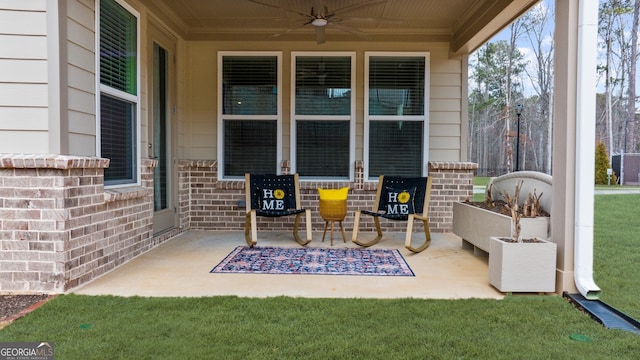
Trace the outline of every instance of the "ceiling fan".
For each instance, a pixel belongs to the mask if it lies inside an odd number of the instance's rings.
[[[347,17],[341,17],[340,14],[372,6],[384,4],[388,0],[369,0],[361,2],[330,11],[326,5],[322,5],[319,1],[314,1],[310,13],[303,13],[296,10],[255,0],[249,0],[250,2],[275,8],[299,15],[303,18],[303,23],[294,27],[273,35],[270,37],[277,37],[285,33],[293,31],[308,25],[312,25],[315,29],[316,39],[317,44],[323,44],[325,41],[325,28],[329,26],[366,38],[370,35],[355,28],[341,23],[345,21],[389,21],[386,19]]]

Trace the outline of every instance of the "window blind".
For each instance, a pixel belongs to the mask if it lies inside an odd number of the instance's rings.
[[[297,56],[296,61],[296,83],[295,92],[296,115],[350,115],[351,87],[351,57]]]
[[[315,177],[320,178],[324,177],[333,178],[347,178],[349,175],[349,129],[350,125],[349,121],[298,121],[296,128],[296,171],[302,176]]]
[[[425,57],[373,56],[369,58],[369,115],[424,115],[425,75]]]
[[[128,182],[137,177],[135,172],[137,168],[135,142],[136,137],[135,116],[135,104],[118,99],[107,95],[101,94],[100,98],[101,152],[101,157],[110,159],[109,167],[105,169],[104,175],[109,184],[118,184]]]
[[[99,47],[99,73],[100,83],[104,86],[137,96],[137,61],[138,53],[137,30],[137,17],[114,0],[100,0]],[[133,183],[138,180],[137,121],[137,102],[102,93],[99,98],[100,118],[100,156],[110,159],[110,165],[104,171],[105,185],[111,185]]]
[[[277,97],[278,93],[277,82],[277,57],[273,56],[224,56],[222,60],[223,91],[223,114],[234,115],[277,115]]]
[[[137,18],[113,0],[101,0],[100,7],[100,83],[136,96],[137,90]]]
[[[422,147],[423,133],[423,121],[370,121],[369,172],[369,178],[376,178],[380,175],[407,176],[417,177],[422,175],[423,151]]]
[[[245,173],[266,174],[275,174],[277,167],[277,121],[251,120],[224,120],[224,172],[225,176],[244,176]]]

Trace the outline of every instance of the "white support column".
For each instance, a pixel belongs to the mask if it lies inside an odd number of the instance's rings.
[[[579,6],[578,32],[577,81],[576,138],[575,225],[574,256],[574,276],[577,288],[586,299],[596,299],[601,289],[593,281],[593,246],[595,155],[595,122],[597,37],[598,15],[598,0],[581,0]]]
[[[596,88],[595,73],[598,0],[556,0],[555,36],[554,86],[553,163],[552,169],[553,181],[553,195],[551,227],[551,240],[558,245],[557,278],[556,292],[582,293],[590,297],[597,296],[599,289],[592,280],[593,248],[593,201],[595,141],[595,94]],[[593,17],[595,11],[595,23]]]

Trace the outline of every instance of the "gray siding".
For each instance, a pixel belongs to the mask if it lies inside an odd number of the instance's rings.
[[[48,101],[47,40],[46,34],[47,30],[46,0],[32,1],[16,1],[4,1],[0,10],[0,153],[46,153],[48,149],[48,119],[47,115]]]
[[[68,135],[69,153],[73,155],[86,155],[90,156],[96,154],[96,117],[95,88],[96,84],[95,77],[96,73],[95,64],[95,10],[93,1],[70,0],[67,6],[67,27],[68,35],[66,43],[68,54],[68,61],[66,65],[68,84]]]

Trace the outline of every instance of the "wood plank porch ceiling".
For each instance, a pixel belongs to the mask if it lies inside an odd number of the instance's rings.
[[[353,6],[354,10],[338,13],[343,20],[339,23],[366,33],[367,37],[332,26],[326,28],[327,43],[338,41],[360,41],[449,42],[454,53],[464,53],[473,51],[510,23],[536,4],[538,0],[325,0],[259,0],[262,4],[248,0],[142,0],[155,15],[171,25],[186,40],[203,41],[315,41],[314,28],[311,24],[297,28],[307,20],[302,14],[310,14],[312,7],[327,7],[329,13],[335,10]],[[354,6],[370,2],[370,6]]]

